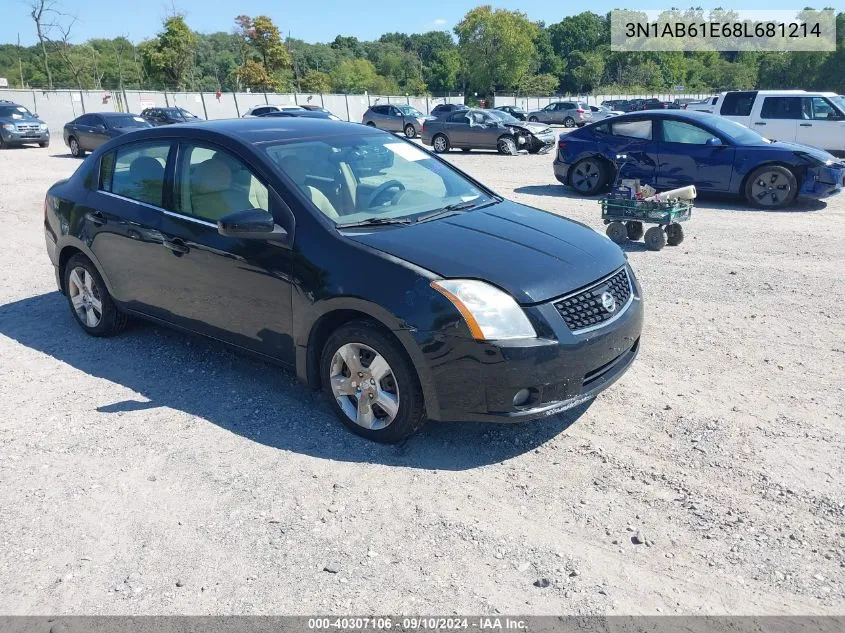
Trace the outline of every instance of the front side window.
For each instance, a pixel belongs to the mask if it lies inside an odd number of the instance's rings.
[[[215,223],[220,219],[231,213],[253,209],[261,209],[269,213],[269,199],[267,187],[250,170],[243,162],[223,150],[198,144],[185,144],[180,154],[180,159],[177,168],[177,181],[176,210],[199,219]]]
[[[100,171],[100,189],[127,198],[159,207],[163,207],[163,195],[165,168],[171,147],[170,142],[151,142],[149,143],[135,143],[117,149],[102,157]]]
[[[663,126],[663,140],[668,143],[677,143],[686,144],[705,145],[709,139],[714,138],[714,134],[694,125],[674,120],[664,120],[662,124]]]
[[[837,111],[831,103],[825,97],[804,97],[802,103],[802,118],[806,118],[814,120],[818,120],[837,119],[839,115]]]
[[[648,140],[652,139],[652,122],[649,120],[638,120],[636,121],[620,121],[612,124],[612,133],[617,136]]]
[[[802,106],[802,97],[766,97],[763,102],[760,115],[762,119],[795,119],[810,118]]]
[[[410,143],[385,134],[369,134],[316,140],[265,144],[264,149],[271,161],[321,213],[338,225],[360,222],[373,218],[414,220],[450,205],[465,203],[480,204],[496,200],[447,165]]]
[[[424,116],[420,111],[413,107],[409,105],[401,105],[396,107],[406,116],[415,117],[420,117]]]

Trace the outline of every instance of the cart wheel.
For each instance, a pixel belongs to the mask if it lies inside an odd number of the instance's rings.
[[[642,238],[644,230],[642,222],[634,221],[628,221],[625,226],[627,233],[628,238],[633,241],[636,241]]]
[[[666,232],[668,245],[673,246],[680,245],[684,239],[684,235],[682,227],[679,223],[673,223],[668,225]]]
[[[657,251],[662,250],[666,243],[666,235],[660,226],[649,228],[645,233],[645,244],[649,250]]]
[[[625,226],[622,222],[614,221],[607,226],[606,233],[609,238],[616,244],[622,244],[627,241],[628,237]]]

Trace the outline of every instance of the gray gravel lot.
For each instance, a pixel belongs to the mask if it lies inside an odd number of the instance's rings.
[[[139,322],[114,339],[90,339],[75,325],[63,298],[57,292],[41,229],[45,189],[80,164],[56,147],[0,151],[0,588],[0,614],[116,614],[509,613],[816,614],[845,612],[845,319],[845,197],[801,204],[785,212],[758,212],[729,201],[701,199],[682,245],[653,254],[637,243],[626,250],[644,289],[647,317],[640,357],[624,379],[594,402],[570,414],[524,425],[432,424],[402,447],[384,447],[357,438],[339,426],[323,399],[296,384],[293,376],[206,340]],[[596,200],[578,199],[553,182],[550,156],[509,156],[451,153],[450,160],[506,196],[601,228]]]

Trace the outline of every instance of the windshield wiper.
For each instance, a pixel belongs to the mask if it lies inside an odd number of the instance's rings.
[[[410,220],[402,218],[376,217],[371,217],[360,221],[347,223],[337,224],[337,228],[346,228],[366,226],[398,224],[411,224]]]
[[[452,204],[417,218],[415,222],[420,222],[425,221],[460,211],[481,208],[501,202],[501,198],[494,197],[483,203],[479,203],[475,200],[471,200]]]

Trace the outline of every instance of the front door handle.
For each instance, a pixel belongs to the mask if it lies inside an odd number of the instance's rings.
[[[96,226],[101,226],[106,223],[106,219],[102,213],[93,209],[85,214],[86,219]]]
[[[798,125],[802,127],[812,127],[812,124],[806,123],[802,123]]]
[[[766,123],[764,122],[755,122],[755,125],[762,126],[766,125]]]
[[[176,238],[172,240],[164,239],[163,241],[163,245],[170,250],[175,254],[180,256],[189,252],[190,249],[187,247],[181,239]]]

